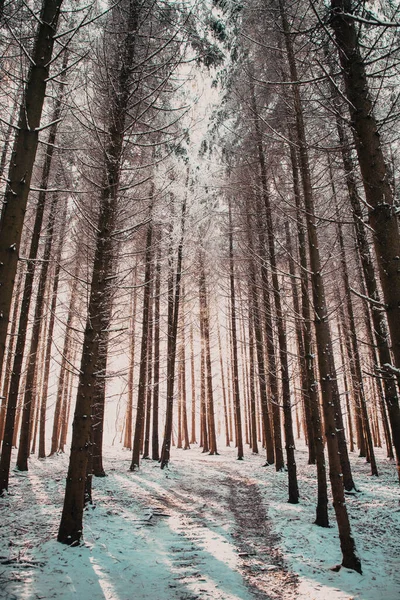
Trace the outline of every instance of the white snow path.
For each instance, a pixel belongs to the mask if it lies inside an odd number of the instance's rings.
[[[224,449],[219,456],[203,455],[197,447],[187,452],[174,450],[170,469],[161,471],[157,462],[143,461],[140,472],[129,473],[130,455],[120,449],[107,448],[104,455],[108,477],[94,480],[96,507],[85,514],[84,545],[78,548],[65,547],[55,541],[62,505],[68,456],[57,456],[41,461],[31,458],[29,473],[13,472],[10,483],[10,495],[0,500],[0,598],[6,600],[207,600],[291,600],[296,598],[314,600],[374,600],[378,597],[393,600],[400,598],[400,515],[395,467],[381,456],[382,478],[370,478],[364,461],[352,456],[355,478],[363,493],[348,499],[354,534],[364,569],[362,576],[344,569],[337,574],[329,569],[341,560],[337,532],[332,514],[332,529],[322,529],[313,525],[315,498],[315,468],[306,465],[306,452],[302,448],[297,452],[301,501],[299,505],[287,505],[287,473],[275,473],[273,467],[263,468],[264,457],[247,454],[244,461],[235,461],[235,449]]]

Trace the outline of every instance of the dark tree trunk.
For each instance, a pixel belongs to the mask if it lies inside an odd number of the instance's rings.
[[[71,450],[62,515],[58,535],[58,542],[70,545],[77,545],[82,537],[83,521],[84,493],[89,449],[91,442],[92,410],[96,385],[101,345],[107,332],[111,312],[110,281],[114,268],[113,252],[115,247],[113,236],[115,226],[120,176],[122,161],[126,114],[130,102],[132,69],[139,14],[139,8],[135,0],[129,3],[125,26],[123,45],[123,57],[112,88],[108,130],[108,139],[104,154],[103,184],[100,198],[99,217],[96,231],[95,252],[87,319],[84,335],[83,349],[73,427]]]
[[[218,340],[219,362],[220,366],[221,380],[222,392],[223,406],[225,429],[225,434],[226,446],[230,448],[229,424],[226,389],[225,378],[225,374],[223,361],[221,341],[220,328],[219,321],[217,325],[218,330],[217,332]]]
[[[61,258],[65,235],[65,231],[67,219],[67,203],[66,201],[62,217],[61,229],[59,237],[59,242],[56,257],[56,264],[52,287],[49,326],[48,328],[44,364],[43,384],[41,392],[40,415],[39,438],[39,443],[38,458],[46,458],[45,442],[46,432],[47,400],[50,369],[51,357],[51,351],[55,322],[55,315],[57,303],[60,270],[61,268]]]
[[[373,237],[382,288],[392,344],[395,366],[400,369],[400,276],[399,272],[400,240],[398,218],[381,143],[378,124],[374,115],[373,104],[369,94],[369,86],[364,62],[361,55],[356,24],[352,17],[353,9],[353,0],[331,0],[330,24],[333,29],[340,59],[354,134],[356,147],[369,213],[369,221],[374,233]]]
[[[152,245],[153,241],[153,225],[150,221],[147,231],[145,259],[144,290],[142,314],[142,335],[140,359],[138,387],[137,406],[132,455],[130,470],[133,471],[138,469],[140,464],[140,455],[142,447],[143,432],[145,421],[147,370],[147,365],[149,338],[149,328],[150,300],[152,284],[151,280],[153,253]]]
[[[353,427],[352,412],[350,398],[351,390],[348,381],[346,366],[344,341],[343,340],[344,336],[345,320],[343,308],[341,305],[339,308],[338,330],[340,350],[342,364],[344,391],[346,401],[346,405],[348,428],[348,435],[350,452],[354,452],[354,440]]]
[[[184,440],[183,447],[184,450],[190,449],[189,434],[188,420],[187,413],[187,408],[186,375],[186,346],[185,323],[184,313],[182,311],[181,334],[182,345],[181,348],[181,366],[180,370],[181,384],[182,420],[182,424],[183,440]]]
[[[327,481],[324,448],[321,419],[320,403],[316,378],[316,368],[313,349],[312,334],[311,304],[309,290],[309,271],[307,253],[307,244],[306,233],[303,220],[298,158],[295,146],[291,143],[290,150],[290,155],[293,179],[293,190],[296,208],[296,213],[298,244],[300,262],[301,290],[301,311],[303,322],[303,331],[304,353],[307,383],[306,382],[307,395],[310,405],[311,429],[314,440],[318,488],[317,497],[316,518],[315,523],[320,527],[329,527]],[[292,129],[290,125],[288,130],[292,135]]]
[[[18,453],[17,458],[17,468],[21,471],[28,471],[28,464],[30,441],[30,427],[32,403],[35,391],[34,386],[36,367],[37,355],[40,339],[41,327],[45,305],[45,292],[52,248],[54,235],[54,228],[57,211],[58,201],[58,194],[55,193],[51,203],[49,219],[47,226],[47,235],[39,278],[37,286],[37,294],[29,352],[27,362],[27,367],[23,409]],[[46,161],[45,169],[47,173],[42,179],[41,189],[45,190],[47,186],[48,176],[50,168]],[[49,145],[49,153],[54,147],[54,143],[56,134],[55,130],[52,139],[52,146]]]
[[[363,432],[365,436],[368,449],[368,456],[371,466],[371,474],[377,476],[378,472],[374,452],[369,420],[366,404],[365,393],[363,382],[362,371],[356,328],[355,320],[351,295],[351,289],[348,272],[342,227],[338,216],[337,226],[339,245],[341,254],[341,258],[342,273],[346,298],[347,312],[350,326],[349,330],[353,353],[357,390],[359,400]],[[334,197],[336,194],[331,172],[331,180]]]
[[[71,407],[74,388],[74,379],[75,375],[74,371],[75,367],[76,359],[78,352],[77,348],[72,348],[70,354],[71,354],[69,362],[70,364],[65,382],[64,391],[64,399],[62,404],[61,417],[61,423],[58,447],[57,451],[61,453],[65,453],[65,446],[67,441],[67,437],[69,429],[69,424]]]
[[[153,365],[153,342],[154,320],[153,314],[154,310],[153,288],[154,286],[153,281],[151,281],[149,313],[148,324],[148,344],[146,360],[147,367],[146,378],[146,407],[143,448],[143,458],[145,459],[149,458],[150,446],[150,430],[152,410],[152,387]],[[154,273],[151,272],[151,278]]]
[[[168,296],[168,330],[167,353],[167,399],[165,430],[161,456],[161,469],[168,465],[170,458],[170,452],[173,424],[173,409],[176,355],[177,338],[181,288],[183,251],[186,211],[186,197],[182,205],[181,222],[181,234],[178,247],[175,277],[175,286],[172,259],[172,246],[171,249],[169,271]]]
[[[236,305],[235,284],[234,265],[233,242],[233,231],[231,205],[229,202],[229,254],[230,276],[230,306],[231,310],[230,314],[232,346],[232,363],[233,379],[232,383],[233,387],[233,399],[235,415],[236,433],[237,460],[242,460],[244,455],[243,446],[241,409],[240,404],[239,379],[237,338],[236,323]]]
[[[254,250],[252,241],[251,224],[249,220],[249,215],[247,215],[248,220],[247,227],[247,232],[251,257],[249,261],[249,293],[252,312],[256,350],[261,408],[263,428],[263,435],[265,439],[266,453],[267,464],[273,464],[275,459],[273,434],[270,419],[267,396],[267,388],[266,373],[264,355],[264,343],[257,290],[257,280],[253,257]]]
[[[249,315],[248,319],[249,339],[249,384],[250,406],[250,421],[251,425],[250,430],[250,445],[253,454],[258,454],[257,431],[257,417],[256,400],[255,381],[254,374],[255,370],[254,359],[254,342],[253,319],[251,303],[249,301]]]
[[[349,200],[352,208],[357,242],[365,283],[371,304],[371,315],[376,341],[377,351],[380,364],[376,364],[376,369],[378,376],[383,376],[383,388],[396,454],[398,474],[400,481],[400,410],[396,383],[394,375],[389,372],[382,371],[383,366],[391,363],[391,354],[388,342],[388,334],[385,319],[380,307],[380,298],[374,268],[374,263],[370,249],[363,214],[361,202],[357,189],[354,173],[354,167],[349,146],[341,120],[337,118],[336,122],[340,141],[342,158],[346,179]]]
[[[160,303],[161,281],[161,233],[159,232],[157,236],[157,240],[156,257],[154,291],[155,298],[154,309],[154,356],[153,395],[153,410],[152,433],[152,459],[159,461],[159,393],[160,371]]]
[[[18,318],[20,305],[20,295],[23,283],[24,283],[24,273],[21,264],[17,276],[16,293],[15,295],[12,316],[7,355],[7,359],[4,365],[2,388],[2,394],[0,410],[0,444],[3,440],[4,430],[9,389],[12,372],[12,366],[14,358],[15,344],[15,340],[18,322]]]
[[[280,358],[284,424],[286,457],[287,457],[289,503],[298,503],[299,495],[297,477],[297,471],[295,459],[295,447],[292,418],[290,391],[288,357],[286,334],[281,299],[281,295],[278,277],[274,241],[274,235],[272,219],[272,212],[269,197],[266,186],[266,167],[263,152],[260,152],[260,161],[262,174],[263,188],[263,193],[267,230],[267,239],[272,276],[273,293],[275,305],[275,310],[277,321],[279,353]]]
[[[207,420],[206,393],[206,371],[205,348],[204,335],[203,331],[204,325],[203,320],[200,313],[200,335],[201,341],[200,364],[200,445],[203,449],[203,453],[209,452]]]
[[[340,458],[337,431],[338,425],[336,419],[336,400],[338,396],[337,383],[333,360],[332,345],[322,274],[322,267],[319,251],[313,195],[301,101],[298,87],[295,83],[292,85],[302,181],[307,225],[308,239],[315,318],[315,325],[325,428],[329,460],[331,488],[343,559],[342,565],[361,573],[361,562],[357,555],[351,529],[345,501],[342,467]],[[298,77],[290,30],[283,4],[283,0],[279,0],[279,4],[290,71],[290,78],[292,82],[298,82]]]
[[[137,280],[137,263],[134,270],[132,288],[131,311],[130,349],[129,358],[127,390],[127,403],[125,419],[124,449],[132,450],[132,446],[133,434],[132,430],[133,410],[133,388],[136,339],[135,341],[136,327],[137,297],[138,295],[136,286]]]
[[[308,387],[307,368],[306,358],[304,348],[303,331],[303,327],[300,316],[301,315],[299,298],[296,283],[296,277],[295,264],[290,233],[289,225],[288,221],[285,221],[286,243],[289,260],[289,270],[291,278],[291,284],[293,303],[293,307],[295,315],[295,324],[297,348],[300,371],[301,390],[302,404],[304,409],[305,421],[305,427],[308,449],[308,464],[316,464],[315,438],[312,425],[310,396]]]
[[[2,369],[10,311],[18,262],[20,243],[31,179],[38,143],[39,131],[53,49],[54,41],[62,0],[43,0],[35,42],[19,113],[18,127],[13,147],[0,222],[0,262],[1,266],[0,283],[0,370]],[[5,472],[9,447],[7,442],[4,466],[0,467],[1,473],[0,492],[8,487],[8,476]],[[11,406],[8,429],[15,413],[15,408]]]
[[[207,414],[208,436],[209,452],[212,456],[218,454],[217,449],[214,408],[214,401],[212,375],[210,340],[209,309],[207,298],[207,294],[204,267],[203,261],[201,259],[200,274],[200,288],[199,292],[200,300],[200,317],[202,320],[202,332],[204,345],[206,380],[206,396]]]
[[[0,496],[3,491],[8,489],[8,483],[11,455],[12,441],[17,430],[15,422],[15,415],[18,399],[25,346],[28,327],[29,310],[32,295],[36,262],[35,261],[37,255],[46,199],[46,194],[44,191],[39,197],[29,253],[29,259],[26,272],[23,292],[22,296],[15,351],[8,395],[7,409],[2,452],[0,463]],[[50,165],[46,159],[45,167],[50,169]],[[1,328],[1,318],[0,320],[0,330]]]
[[[60,372],[58,381],[56,401],[53,419],[53,427],[52,432],[50,456],[56,453],[59,447],[60,437],[60,432],[62,424],[61,414],[62,414],[63,401],[65,385],[65,381],[68,376],[68,365],[70,358],[72,339],[72,329],[77,299],[77,289],[79,269],[79,261],[76,261],[73,276],[73,281],[69,305],[62,353],[61,358]]]

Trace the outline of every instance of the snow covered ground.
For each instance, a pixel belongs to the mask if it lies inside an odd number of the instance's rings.
[[[31,457],[29,473],[12,472],[9,496],[0,500],[0,598],[10,600],[70,600],[195,600],[308,599],[312,600],[375,599],[400,600],[400,517],[399,488],[394,464],[389,462],[378,452],[381,477],[371,478],[365,461],[352,454],[352,466],[359,494],[347,497],[354,536],[363,567],[362,575],[343,569],[338,572],[330,570],[341,561],[337,531],[332,510],[330,529],[322,529],[313,525],[315,509],[315,467],[306,465],[306,450],[300,446],[297,455],[301,501],[299,505],[287,505],[287,473],[275,473],[273,467],[263,467],[265,455],[253,456],[247,451],[244,462],[235,461],[235,449],[222,449],[219,456],[203,455],[197,446],[189,451],[173,450],[170,468],[163,471],[153,461],[144,461],[138,474],[129,472],[130,453],[114,447],[105,448],[106,478],[93,480],[96,506],[85,514],[84,545],[72,549],[55,541],[61,511],[68,456],[57,456],[41,461]]]

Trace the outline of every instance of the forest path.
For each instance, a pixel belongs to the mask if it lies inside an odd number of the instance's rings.
[[[142,489],[150,488],[152,497],[150,507],[154,515],[168,514],[169,525],[180,538],[179,544],[172,540],[170,556],[177,586],[183,584],[193,591],[193,595],[184,595],[179,598],[224,600],[230,598],[241,599],[290,600],[297,597],[297,577],[288,571],[278,545],[279,539],[272,532],[264,501],[255,482],[237,471],[237,462],[201,454],[197,459],[197,468],[193,463],[191,471],[178,479],[169,479],[167,472],[166,486],[158,491],[146,481],[142,481]]]
[[[143,460],[140,471],[129,472],[129,453],[112,450],[106,460],[107,478],[95,478],[93,485],[94,507],[85,512],[83,544],[77,548],[60,545],[56,541],[68,457],[64,455],[42,461],[32,458],[28,473],[12,472],[12,494],[2,499],[0,512],[3,516],[3,526],[0,532],[0,600],[7,600],[227,600],[291,600],[297,597],[297,577],[287,571],[278,544],[279,540],[272,533],[266,507],[256,481],[250,478],[245,463],[238,463],[231,452],[216,456],[205,455],[196,446],[190,453],[177,450],[169,468],[161,470],[158,462]]]

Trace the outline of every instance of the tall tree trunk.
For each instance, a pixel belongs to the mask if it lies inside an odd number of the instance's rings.
[[[62,220],[57,253],[56,256],[56,263],[51,295],[50,317],[47,335],[46,347],[44,363],[43,386],[41,392],[40,415],[39,438],[39,443],[38,458],[46,458],[45,442],[46,432],[47,400],[51,358],[51,351],[53,340],[53,336],[55,324],[55,315],[57,303],[61,264],[61,259],[63,247],[65,240],[65,231],[67,219],[67,203],[66,201],[62,216]]]
[[[340,307],[340,310],[338,322],[338,332],[341,358],[343,375],[344,392],[346,400],[346,406],[348,429],[348,436],[349,442],[350,452],[354,452],[353,429],[352,413],[350,401],[350,395],[351,391],[348,382],[348,378],[346,370],[345,350],[343,341],[345,324],[344,312],[342,307]]]
[[[130,339],[129,364],[128,366],[127,401],[125,420],[124,448],[132,450],[132,446],[133,434],[132,430],[133,410],[133,389],[136,339],[135,341],[136,329],[137,300],[138,295],[136,286],[137,280],[137,261],[133,272],[133,276],[130,319],[131,324]]]
[[[356,382],[360,406],[361,416],[362,423],[368,449],[368,455],[371,466],[371,474],[377,476],[378,472],[374,452],[369,420],[366,405],[365,392],[363,384],[362,370],[356,328],[355,320],[351,295],[351,289],[345,252],[344,240],[342,226],[338,215],[337,227],[339,244],[341,254],[340,259],[341,259],[342,273],[346,297],[347,313],[349,318],[350,330],[350,335],[354,360],[355,364]],[[330,171],[332,188],[334,196],[337,194],[334,186],[332,173]]]
[[[231,311],[230,315],[231,327],[232,349],[233,391],[233,399],[235,415],[236,433],[237,460],[242,460],[244,455],[243,446],[241,408],[240,403],[239,380],[238,357],[236,321],[236,303],[235,284],[234,265],[233,242],[233,235],[232,212],[231,203],[229,203],[229,254],[230,276],[230,305]]]
[[[7,354],[7,359],[4,365],[3,379],[2,384],[2,394],[0,410],[0,444],[3,439],[8,396],[11,376],[12,374],[12,366],[14,358],[15,345],[15,341],[17,326],[19,322],[18,318],[20,305],[20,294],[22,286],[24,282],[24,274],[22,266],[18,271],[17,276],[16,292],[14,302],[12,314],[11,325]]]
[[[323,405],[324,418],[330,470],[330,477],[335,513],[339,531],[339,536],[343,559],[342,565],[361,573],[361,562],[356,552],[345,501],[342,467],[339,452],[336,415],[336,402],[338,395],[336,375],[334,367],[331,335],[328,318],[317,233],[314,203],[305,132],[299,88],[296,84],[298,77],[290,30],[284,7],[283,0],[279,0],[279,4],[290,72],[290,79],[293,83],[292,88],[294,103],[297,135],[307,226],[312,286],[315,316],[315,327],[317,343],[318,359]]]
[[[182,310],[181,329],[181,337],[182,341],[181,352],[181,366],[180,370],[181,384],[182,417],[183,447],[184,450],[190,449],[189,436],[189,431],[187,414],[186,381],[186,351],[185,320],[183,311]]]
[[[51,443],[50,456],[57,452],[59,446],[61,423],[62,425],[61,415],[63,403],[63,396],[65,385],[65,380],[68,375],[68,364],[69,364],[72,340],[72,335],[71,335],[77,300],[77,291],[79,268],[79,261],[76,261],[73,276],[73,280],[70,298],[64,338],[63,348],[61,356],[61,362],[57,390],[56,402],[53,419],[53,423]]]
[[[278,277],[274,241],[274,236],[271,205],[267,187],[265,159],[262,146],[262,139],[260,139],[259,146],[259,158],[261,167],[263,186],[263,196],[266,220],[267,239],[271,269],[273,292],[277,322],[279,351],[281,371],[284,424],[286,457],[287,457],[289,503],[298,503],[299,495],[297,479],[297,472],[294,452],[295,448],[293,429],[291,406],[289,378],[288,353],[281,299],[281,295]]]
[[[0,284],[0,373],[2,369],[10,311],[18,262],[20,243],[31,179],[38,143],[40,125],[55,37],[62,0],[43,0],[35,42],[20,108],[17,132],[15,137],[7,180],[7,185],[0,220],[0,261],[1,267]],[[8,485],[8,475],[4,472],[7,470],[8,454],[7,445],[4,465],[0,468],[1,474],[0,494]],[[16,410],[12,406],[9,421],[13,418]]]
[[[370,250],[361,202],[357,189],[354,173],[354,168],[349,145],[341,120],[337,118],[336,122],[341,148],[342,161],[345,173],[349,200],[352,208],[357,242],[366,288],[371,305],[371,315],[376,341],[377,351],[380,364],[376,364],[376,369],[378,376],[383,376],[383,383],[384,393],[396,455],[398,475],[400,481],[400,411],[398,395],[395,377],[392,373],[384,370],[384,366],[391,364],[391,354],[388,342],[388,334],[384,314],[380,309],[381,303],[375,274],[373,257]]]
[[[218,348],[220,369],[221,379],[222,392],[223,408],[225,428],[225,438],[226,446],[230,448],[229,424],[227,398],[225,378],[225,372],[224,368],[222,350],[220,329],[220,325],[217,319],[217,328]]]
[[[218,454],[217,447],[214,408],[214,400],[212,376],[211,354],[210,343],[209,302],[208,304],[205,276],[204,263],[201,258],[200,275],[200,296],[201,316],[203,323],[202,331],[204,339],[205,360],[206,372],[206,390],[207,414],[209,452],[212,456]]]
[[[269,258],[273,279],[273,288],[275,304],[277,300],[275,292],[275,282],[278,286],[274,273],[277,266],[273,264],[275,260],[275,252],[273,246],[272,220],[268,190],[266,162],[265,157],[259,115],[256,100],[253,80],[251,80],[250,87],[252,110],[254,117],[255,134],[259,164],[262,201],[264,205],[266,220],[266,230],[267,240],[265,240],[263,219],[262,214],[263,209],[259,200],[255,197],[258,220],[257,224],[261,261],[261,271],[264,306],[264,318],[266,337],[266,344],[269,366],[269,382],[270,386],[275,452],[275,467],[277,471],[283,470],[284,464],[282,446],[278,383],[277,366],[272,319],[272,310],[270,298],[270,287],[266,256],[266,249],[268,244]],[[285,373],[285,381],[282,380],[282,384],[285,388],[284,394],[286,398],[288,380]],[[285,366],[281,364],[281,376],[285,371]]]
[[[308,464],[316,464],[315,438],[312,425],[311,408],[311,400],[309,390],[309,384],[307,376],[307,365],[304,347],[303,332],[303,327],[300,316],[301,315],[299,298],[296,283],[296,272],[289,226],[289,222],[285,220],[286,244],[289,261],[289,269],[291,280],[291,284],[293,304],[293,308],[295,316],[295,324],[297,348],[298,358],[300,370],[301,392],[302,402],[304,409],[308,449]],[[303,276],[307,277],[306,272]],[[300,274],[300,279],[303,277]]]
[[[143,431],[145,420],[147,365],[149,338],[149,327],[150,301],[152,284],[151,279],[152,270],[153,252],[152,244],[153,242],[153,223],[150,222],[147,229],[145,259],[144,290],[143,298],[142,319],[142,335],[138,386],[137,407],[132,456],[130,470],[133,471],[138,469],[140,464],[140,455],[142,448]]]
[[[177,254],[175,278],[175,286],[173,270],[172,255],[170,255],[168,294],[168,330],[167,353],[167,395],[166,418],[164,437],[161,456],[161,469],[168,465],[170,458],[170,452],[173,424],[173,409],[176,355],[177,338],[181,288],[182,266],[186,211],[186,197],[182,205],[181,220],[181,231]]]
[[[250,430],[250,445],[253,454],[258,454],[257,431],[257,420],[256,397],[254,374],[255,369],[254,360],[254,338],[253,321],[254,323],[251,304],[249,301],[248,331],[249,329],[249,384],[250,406],[250,421],[251,425]]]
[[[155,298],[154,309],[154,364],[153,368],[154,372],[153,379],[153,410],[152,433],[152,460],[159,460],[159,393],[160,371],[160,303],[161,281],[161,232],[159,230],[157,236],[155,274],[154,291]]]
[[[382,148],[377,120],[374,115],[373,104],[370,95],[367,75],[359,44],[357,27],[353,17],[353,0],[331,0],[330,24],[334,32],[340,60],[354,133],[356,147],[369,213],[369,221],[374,233],[373,238],[392,344],[395,366],[400,369],[400,276],[399,272],[400,240],[398,218],[393,195],[390,184],[388,171]]]
[[[267,397],[267,389],[266,372],[264,354],[264,343],[261,320],[257,289],[257,281],[256,272],[253,259],[254,248],[252,239],[251,226],[249,219],[249,215],[247,214],[248,221],[247,226],[247,231],[250,254],[249,267],[249,294],[251,301],[257,360],[260,397],[262,415],[263,433],[265,440],[267,464],[273,464],[275,459],[275,451]]]
[[[146,362],[147,366],[146,381],[146,403],[145,426],[143,429],[144,436],[143,445],[143,458],[149,458],[150,446],[150,428],[152,412],[152,391],[153,363],[153,343],[154,321],[154,304],[153,291],[154,285],[152,280],[150,293],[151,295],[149,309],[148,332],[148,344]],[[151,272],[151,277],[154,275]]]
[[[70,367],[68,370],[64,388],[64,399],[62,404],[61,417],[61,425],[59,435],[59,440],[57,448],[57,452],[64,453],[65,451],[65,446],[67,441],[67,437],[69,429],[68,427],[70,418],[70,414],[74,387],[74,378],[77,373],[74,372],[78,351],[77,347],[70,349]]]
[[[78,544],[82,536],[83,524],[84,493],[91,434],[92,419],[91,417],[101,345],[108,328],[111,310],[110,283],[114,268],[113,253],[115,246],[113,236],[115,225],[120,177],[122,163],[126,116],[131,94],[131,81],[139,14],[139,8],[135,0],[129,3],[123,35],[123,54],[115,82],[110,91],[110,106],[108,128],[108,138],[104,154],[103,182],[100,199],[99,216],[96,232],[95,252],[88,309],[88,315],[84,335],[83,349],[73,427],[71,450],[62,517],[58,533],[58,541],[67,545]]]
[[[41,327],[45,304],[45,292],[54,236],[54,228],[57,211],[58,201],[58,195],[56,192],[53,196],[50,208],[49,220],[47,226],[47,235],[39,278],[37,286],[37,294],[30,345],[27,361],[26,386],[25,390],[19,446],[17,458],[17,468],[21,471],[28,471],[28,462],[30,442],[29,430],[31,418],[31,410],[34,393],[34,382],[35,378],[37,354],[40,340]],[[45,177],[42,177],[42,185],[43,185]],[[47,186],[48,174],[45,181]],[[42,189],[46,189],[44,185]],[[53,143],[55,139],[55,133]]]

